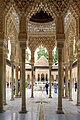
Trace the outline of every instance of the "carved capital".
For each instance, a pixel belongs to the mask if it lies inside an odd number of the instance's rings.
[[[0,32],[0,40],[3,40],[4,38],[4,33],[2,32]]]
[[[62,49],[64,46],[64,42],[58,41],[57,43],[57,47],[58,49]]]
[[[34,61],[32,59],[30,62],[31,66],[34,66]]]
[[[20,32],[18,37],[19,41],[27,41],[27,33],[25,32]]]
[[[78,48],[77,53],[77,60],[79,60],[80,62],[80,50]]]
[[[59,41],[64,42],[65,40],[65,34],[63,33],[57,34],[56,32],[56,40]]]
[[[26,41],[20,41],[20,45],[21,49],[26,49]]]
[[[77,45],[77,49],[80,49],[80,40],[78,40],[76,44]]]
[[[6,40],[0,40],[0,47],[4,49],[8,48],[7,47],[7,43]]]
[[[14,62],[15,55],[11,55],[10,58],[12,63],[13,62]]]
[[[49,63],[49,67],[52,67],[52,63],[54,63],[52,61],[48,61]]]

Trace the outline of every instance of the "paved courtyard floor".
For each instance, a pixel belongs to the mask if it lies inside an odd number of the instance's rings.
[[[7,105],[4,106],[5,113],[4,111],[4,113],[0,113],[0,120],[80,120],[80,106],[76,106],[77,96],[77,91],[76,93],[73,88],[73,92],[72,97],[73,101],[69,101],[69,100],[65,98],[64,97],[62,101],[63,103],[63,108],[64,114],[56,114],[57,108],[57,101],[58,97],[57,93],[54,93],[53,89],[52,92],[52,98],[48,98],[48,97],[45,92],[46,91],[41,92],[43,91],[34,91],[34,98],[30,98],[31,94],[31,89],[26,89],[26,108],[28,112],[25,114],[20,114],[19,112],[21,109],[21,98],[15,98],[14,101],[10,101],[11,96],[11,92],[10,88],[7,88]],[[40,107],[42,106],[44,115],[44,119],[41,119],[40,116]],[[42,104],[41,103],[42,101]]]

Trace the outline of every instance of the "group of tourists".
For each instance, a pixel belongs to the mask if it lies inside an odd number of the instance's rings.
[[[57,93],[58,87],[58,82],[57,84],[56,79],[53,84],[52,82],[52,85],[54,89],[54,93]],[[46,95],[48,95],[49,83],[47,81],[45,85],[46,91]],[[75,81],[74,85],[75,93],[77,90],[77,86],[78,88],[77,81]],[[68,89],[70,89],[70,81],[68,81]]]
[[[55,80],[53,84],[52,82],[52,86],[54,89],[54,93],[57,93],[58,87],[58,85],[56,81]],[[46,91],[46,95],[48,95],[48,90],[50,85],[47,81],[45,85]]]

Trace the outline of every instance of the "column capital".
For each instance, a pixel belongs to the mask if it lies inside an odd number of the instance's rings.
[[[34,64],[34,50],[31,50],[31,60],[30,62],[33,66]]]
[[[26,49],[26,41],[20,41],[20,48],[22,49]]]
[[[24,32],[20,32],[18,38],[20,42],[26,42],[27,40],[27,32],[26,31]]]
[[[58,49],[62,49],[64,46],[64,41],[62,42],[63,41],[58,41],[57,43],[57,47]]]
[[[64,42],[65,38],[65,34],[63,33],[56,33],[56,40],[59,41]]]
[[[80,49],[77,49],[77,57],[79,57],[80,55]]]
[[[0,40],[0,47],[3,48],[3,47],[7,47],[7,41],[3,39],[4,40]]]
[[[49,66],[52,66],[52,62],[53,64],[52,60],[48,60],[49,64]]]
[[[22,15],[20,18],[20,25],[19,23],[20,28],[18,29],[20,29],[20,33],[25,33],[26,31],[27,26],[26,22],[27,24],[26,20],[26,16]]]
[[[24,15],[20,17],[20,26],[19,24],[20,28],[19,27],[20,30],[18,38],[20,42],[20,47],[22,47],[23,49],[24,44],[26,48],[27,35],[27,30],[26,29],[27,27],[26,22],[27,24],[26,19],[26,15],[25,17]]]
[[[12,63],[14,63],[14,57],[16,56],[12,55],[10,56],[11,62]]]
[[[32,59],[30,62],[31,66],[34,66],[34,61]]]

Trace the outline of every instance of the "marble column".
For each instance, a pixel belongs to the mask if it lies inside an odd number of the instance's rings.
[[[31,94],[31,98],[35,97],[34,96],[34,92],[33,88],[34,84],[34,51],[31,51],[31,69],[32,67],[31,71],[32,81],[32,85]]]
[[[64,99],[64,63],[62,61],[62,96]]]
[[[63,47],[62,54],[62,96],[64,99],[64,49]]]
[[[72,101],[72,60],[70,60],[70,82],[69,95],[69,101]]]
[[[80,51],[78,51],[77,54],[77,81],[78,85],[77,92],[77,105],[80,106]]]
[[[11,60],[11,77],[12,75],[11,82],[11,101],[15,100],[14,99],[14,62],[15,61]]]
[[[51,74],[52,68],[52,64],[49,64],[49,81],[50,85],[49,90],[49,98],[52,98],[51,93],[52,92],[51,89],[51,83],[52,79]]]
[[[4,57],[4,88],[3,92],[4,90],[4,95],[3,99],[4,105],[7,105],[6,100],[6,59],[7,57],[6,52],[5,50]]]
[[[32,81],[32,85],[31,94],[31,98],[34,98],[34,93],[33,89],[34,83],[34,65],[32,63],[31,68],[32,68],[31,71]]]
[[[3,87],[4,75],[4,35],[5,31],[4,33],[5,23],[4,10],[5,9],[3,3],[3,1],[0,1],[0,7],[1,5],[0,10],[0,113],[4,112],[3,107],[3,88],[4,86]]]
[[[58,48],[58,104],[57,113],[59,114],[63,114],[64,113],[62,109],[62,48]]]
[[[52,84],[51,86],[52,79],[51,75],[52,67],[52,50],[53,49],[49,48],[49,61],[48,59],[49,65],[49,81],[50,85],[49,90],[49,98],[52,98],[51,93],[52,91],[51,90]]]
[[[20,96],[22,96],[22,77],[21,73],[23,72],[21,72],[22,68],[22,65],[20,65]]]
[[[21,48],[21,53],[22,61],[22,65],[21,70],[22,68],[21,73],[21,77],[22,75],[21,79],[22,77],[22,104],[20,113],[26,113],[27,112],[26,107],[26,95],[25,82],[25,48]]]
[[[0,113],[4,112],[3,107],[3,82],[4,76],[3,78],[4,74],[4,53],[3,48],[4,47],[0,46]]]
[[[16,64],[15,69],[15,76],[16,88],[16,96],[14,97],[18,97],[18,66]]]
[[[21,73],[22,69],[22,63],[21,52],[21,48],[20,50],[20,56],[19,60],[20,70],[20,96],[22,96],[22,71]]]
[[[65,65],[65,97],[68,98],[68,65]]]
[[[10,55],[11,63],[11,78],[12,76],[11,81],[11,101],[15,100],[14,99],[15,91],[14,89],[15,85],[14,72],[14,64],[15,52],[15,45],[14,36],[13,35],[10,37],[11,41],[11,57]]]

